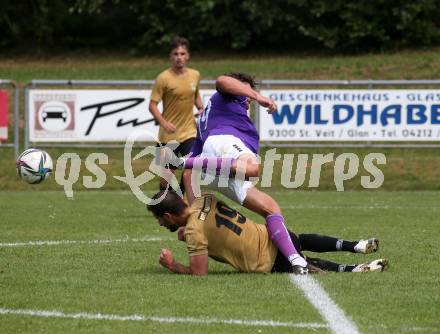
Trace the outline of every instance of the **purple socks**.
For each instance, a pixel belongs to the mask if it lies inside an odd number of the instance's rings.
[[[299,256],[298,252],[293,244],[289,234],[285,226],[283,216],[280,214],[271,214],[266,217],[266,225],[269,235],[274,243],[282,254],[292,263],[293,259]]]

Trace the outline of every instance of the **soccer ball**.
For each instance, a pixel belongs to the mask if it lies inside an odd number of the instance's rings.
[[[36,184],[41,182],[48,178],[52,171],[53,167],[52,159],[47,152],[38,149],[32,148],[23,152],[18,158],[16,162],[16,166],[17,172],[20,178],[26,182],[32,184]]]

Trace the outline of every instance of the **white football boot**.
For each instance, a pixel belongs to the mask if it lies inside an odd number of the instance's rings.
[[[353,272],[365,273],[368,272],[382,272],[388,269],[389,265],[389,264],[388,260],[384,259],[379,259],[366,263],[357,265],[352,271]]]
[[[172,165],[173,166],[180,169],[183,169],[184,163],[184,159],[177,156],[176,155],[172,149],[166,146],[162,146],[159,150],[159,153],[157,157],[158,159],[158,164],[162,166]]]
[[[379,240],[376,238],[371,238],[367,240],[361,240],[355,245],[354,250],[358,253],[369,254],[377,251],[379,247]]]
[[[297,275],[308,275],[309,271],[307,262],[306,261],[303,257],[298,254],[292,255],[294,256],[289,257],[289,261],[292,265],[293,273]]]

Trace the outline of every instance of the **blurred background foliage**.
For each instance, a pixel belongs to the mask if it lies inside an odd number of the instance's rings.
[[[30,0],[15,1],[3,0],[0,14],[0,48],[4,50],[37,49],[50,52],[54,50],[97,49],[119,51],[135,54],[151,53],[166,50],[171,39],[176,35],[186,36],[190,41],[194,50],[210,49],[223,51],[252,49],[280,51],[318,49],[351,52],[365,52],[412,47],[431,46],[440,44],[440,2],[433,0],[375,0],[365,1],[343,0],[248,0],[237,1],[227,0],[133,0],[129,1],[113,0]]]

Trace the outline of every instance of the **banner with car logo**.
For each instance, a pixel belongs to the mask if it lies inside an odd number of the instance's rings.
[[[8,98],[7,93],[6,91],[0,90],[0,141],[5,140],[7,140],[8,136],[7,121],[8,103],[7,102]]]
[[[125,90],[121,89],[105,90],[65,90],[40,89],[36,90],[30,90],[28,102],[29,124],[29,138],[31,142],[50,142],[125,141],[132,131],[136,129],[145,129],[146,137],[139,137],[138,140],[153,141],[151,134],[157,137],[159,128],[148,109],[151,90]],[[212,93],[212,90],[201,90],[200,93],[205,103]],[[160,111],[163,104],[159,104]]]
[[[263,107],[259,109],[259,120],[260,140],[265,141],[440,141],[440,90],[410,90],[406,89],[380,90],[264,90],[260,93],[276,101],[278,108],[274,114],[268,114]]]

